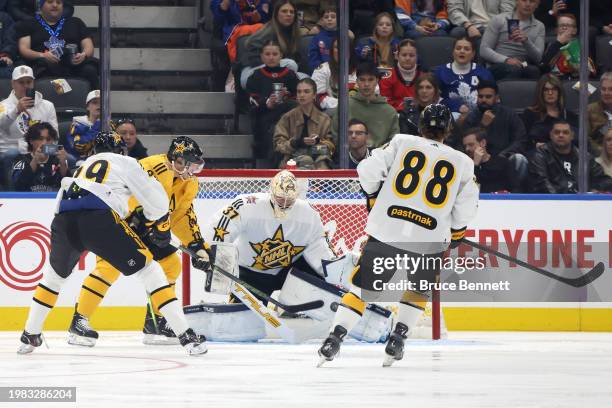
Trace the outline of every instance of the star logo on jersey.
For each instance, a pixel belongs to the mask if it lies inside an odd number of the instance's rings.
[[[295,257],[304,251],[305,246],[294,246],[291,242],[284,239],[284,232],[280,224],[273,237],[267,239],[260,243],[249,243],[257,255],[254,262],[251,266],[260,270],[265,270],[286,267],[291,265]]]
[[[216,227],[215,229],[214,227],[215,233],[215,234],[213,238],[213,241],[224,241],[226,233],[227,234],[229,234],[229,232],[225,229],[222,227]]]

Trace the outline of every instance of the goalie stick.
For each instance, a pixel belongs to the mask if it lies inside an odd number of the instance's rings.
[[[568,278],[557,275],[549,271],[542,269],[498,251],[488,246],[471,241],[464,238],[462,242],[468,245],[494,255],[498,257],[517,264],[525,268],[540,274],[574,287],[582,287],[594,281],[602,275],[605,269],[605,265],[601,262],[597,263],[594,267],[582,276],[575,278]]]
[[[232,274],[217,266],[212,265],[215,271],[230,279],[236,283],[242,286],[252,293],[281,308],[290,313],[297,313],[309,310],[317,309],[323,306],[324,302],[321,300],[313,301],[300,304],[291,305],[287,305],[280,302],[256,288],[250,285]],[[197,253],[173,240],[172,245],[194,258],[198,258]]]

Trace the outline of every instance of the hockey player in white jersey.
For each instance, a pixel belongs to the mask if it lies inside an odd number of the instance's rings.
[[[181,306],[177,300],[160,266],[137,234],[132,231],[124,219],[129,213],[128,200],[132,194],[142,206],[149,228],[147,238],[161,247],[169,244],[171,238],[168,217],[168,201],[166,193],[159,182],[148,175],[135,159],[125,156],[127,149],[119,134],[100,132],[94,142],[94,155],[89,157],[72,177],[64,178],[58,194],[54,218],[51,225],[51,245],[50,262],[34,294],[18,353],[26,355],[42,344],[42,327],[49,312],[54,306],[63,285],[72,272],[83,251],[88,250],[106,260],[125,275],[135,275],[142,281],[147,291],[160,304],[159,309],[170,324],[174,332],[179,334],[180,342],[191,356],[206,353],[205,337],[196,335],[188,325]]]
[[[304,200],[298,198],[298,185],[295,176],[287,170],[282,170],[273,177],[269,193],[261,193],[240,195],[228,206],[220,211],[213,217],[211,225],[204,230],[205,242],[231,242],[238,248],[239,278],[269,295],[274,291],[281,288],[291,267],[295,267],[304,272],[324,278],[325,274],[321,260],[331,260],[336,258],[326,237],[319,213]]]
[[[435,262],[449,246],[456,246],[464,236],[467,225],[475,216],[478,202],[478,187],[475,182],[473,162],[464,154],[442,143],[449,132],[451,113],[443,104],[433,104],[425,107],[420,120],[420,136],[398,134],[386,145],[373,151],[371,156],[361,162],[357,169],[360,183],[367,196],[369,213],[366,231],[369,237],[351,279],[352,287],[342,299],[333,321],[330,334],[319,350],[320,364],[333,359],[339,351],[343,339],[359,321],[368,301],[378,300],[384,292],[383,285],[396,278],[395,274],[406,273],[401,277],[416,283],[422,281],[433,282],[441,262]],[[407,291],[395,295],[400,299],[397,322],[387,342],[384,367],[403,357],[404,340],[422,313],[428,297],[428,291]],[[398,257],[421,258],[421,267],[410,270],[393,262]],[[383,261],[390,263],[381,268]]]

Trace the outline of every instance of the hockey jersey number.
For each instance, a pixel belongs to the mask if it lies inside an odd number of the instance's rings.
[[[81,166],[76,172],[74,176],[76,178],[83,178],[90,181],[102,184],[104,183],[110,170],[110,163],[106,160],[97,160],[86,166]]]
[[[405,155],[403,160],[401,169],[397,174],[393,183],[395,193],[401,198],[408,198],[413,196],[419,189],[422,180],[422,176],[427,164],[427,159],[424,153],[418,150],[409,150]],[[431,177],[426,182],[423,191],[423,201],[430,207],[436,208],[444,206],[447,202],[449,189],[450,185],[454,182],[456,172],[454,166],[448,160],[440,159],[434,163]]]

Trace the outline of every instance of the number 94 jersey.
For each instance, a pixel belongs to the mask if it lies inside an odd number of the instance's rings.
[[[385,243],[434,243],[434,245],[414,246],[415,250],[422,250],[416,248],[431,248],[432,253],[446,249],[451,237],[451,230],[463,230],[476,214],[479,190],[474,177],[474,163],[467,155],[437,141],[410,135],[398,134],[386,145],[373,151],[371,156],[361,162],[357,169],[361,186],[369,196],[378,194],[368,218],[366,233]]]

